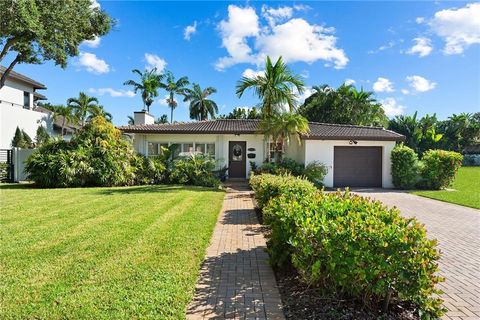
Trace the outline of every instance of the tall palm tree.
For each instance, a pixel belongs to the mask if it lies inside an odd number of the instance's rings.
[[[132,86],[135,93],[139,92],[140,90],[143,103],[143,110],[147,110],[149,113],[149,109],[154,100],[153,98],[158,96],[158,90],[160,86],[163,75],[157,73],[157,69],[153,67],[153,69],[142,72],[137,69],[133,69],[132,72],[140,76],[140,83],[133,80],[128,80],[124,82],[124,85]]]
[[[61,106],[61,105],[56,107],[56,113],[60,116],[62,117],[61,132],[61,136],[63,137],[65,133],[65,128],[68,122],[69,123],[76,122],[77,118],[73,112],[73,108],[70,106]]]
[[[160,87],[166,90],[170,94],[166,101],[171,110],[171,117],[170,122],[173,123],[173,110],[177,107],[177,103],[174,98],[176,94],[179,95],[183,95],[189,83],[188,77],[182,77],[176,80],[172,72],[166,71],[164,74],[165,82],[160,83]]]
[[[299,75],[294,74],[283,61],[280,56],[274,65],[269,57],[267,56],[264,74],[253,77],[244,77],[237,83],[236,90],[236,95],[240,98],[247,89],[253,89],[255,95],[262,100],[261,105],[261,110],[265,118],[276,112],[282,111],[283,106],[287,105],[291,113],[295,109],[297,97],[296,90],[300,95],[304,90],[304,83]]]
[[[189,88],[185,89],[184,96],[184,102],[190,101],[190,118],[198,120],[204,120],[208,119],[209,114],[212,119],[218,112],[218,105],[212,100],[206,98],[217,91],[214,87],[208,87],[203,90],[201,88],[198,84],[194,83],[192,89]]]
[[[67,101],[67,105],[73,109],[75,115],[80,122],[82,128],[83,128],[89,116],[98,106],[99,100],[95,97],[91,97],[87,95],[83,92],[80,92],[78,98],[69,98]]]
[[[301,144],[301,140],[300,135],[304,135],[310,132],[308,120],[299,114],[291,112],[284,112],[262,119],[259,126],[260,131],[265,135],[266,140],[274,143],[275,145],[276,160],[280,162],[283,153],[284,145],[290,143],[292,136],[296,138],[299,144]]]
[[[107,121],[111,122],[113,118],[113,117],[110,113],[105,110],[103,106],[99,105],[97,106],[95,106],[91,109],[90,114],[88,117],[88,121],[98,116],[100,116],[104,117]]]

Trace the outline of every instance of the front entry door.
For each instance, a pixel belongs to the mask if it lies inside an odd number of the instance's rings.
[[[229,141],[229,178],[246,178],[246,141]]]

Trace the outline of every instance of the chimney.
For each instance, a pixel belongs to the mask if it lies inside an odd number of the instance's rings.
[[[154,118],[152,115],[145,111],[140,111],[138,112],[134,112],[134,125],[155,124],[154,123]]]

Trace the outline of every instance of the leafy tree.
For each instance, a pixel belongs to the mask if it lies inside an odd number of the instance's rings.
[[[300,134],[309,134],[310,128],[309,130],[308,120],[299,114],[290,112],[286,112],[264,118],[260,123],[260,130],[265,136],[267,140],[275,143],[276,149],[276,161],[280,163],[285,143],[289,144],[293,135],[301,144]]]
[[[190,102],[190,118],[197,120],[204,120],[208,119],[209,114],[211,118],[215,118],[216,113],[218,113],[218,106],[213,100],[207,99],[208,96],[216,92],[216,89],[212,87],[208,87],[203,90],[201,88],[198,84],[194,83],[192,89],[188,88],[184,90],[184,102]]]
[[[373,92],[369,92],[362,89],[359,92],[354,86],[344,84],[335,89],[327,85],[317,86],[313,87],[314,93],[309,97],[305,101],[298,111],[310,121],[326,123],[333,123],[361,125],[387,126],[388,119],[381,104],[376,101],[373,97]]]
[[[164,113],[161,117],[157,118],[154,122],[156,124],[164,124],[168,123],[168,116],[165,114]]]
[[[227,119],[261,119],[262,117],[261,113],[256,107],[248,108],[243,108],[237,107],[232,110],[228,115],[222,115],[218,118]]]
[[[299,75],[294,74],[283,61],[281,56],[274,65],[267,55],[264,74],[253,77],[244,77],[237,83],[236,90],[236,95],[240,98],[247,89],[252,89],[255,95],[262,100],[261,105],[262,114],[266,117],[279,112],[283,111],[284,106],[288,106],[290,112],[295,109],[297,96],[294,92],[303,93],[304,89],[304,83]]]
[[[114,22],[107,14],[98,7],[92,5],[92,0],[66,0],[61,2],[50,0],[1,0],[0,5],[1,18],[0,23],[0,64],[7,54],[11,54],[13,58],[0,79],[0,89],[2,88],[8,75],[17,63],[38,64],[48,60],[53,60],[55,64],[65,68],[67,64],[68,57],[79,55],[78,47],[83,40],[91,40],[98,36],[102,36],[109,32]]]
[[[124,82],[124,85],[128,85],[133,87],[135,94],[140,90],[143,103],[143,109],[150,113],[150,107],[154,100],[154,98],[158,96],[158,89],[160,88],[163,75],[157,73],[157,69],[153,67],[153,69],[142,72],[137,69],[131,71],[141,77],[140,78],[140,83],[133,80],[128,80]]]
[[[89,118],[94,112],[98,111],[99,105],[98,106],[99,100],[95,97],[91,97],[84,93],[85,92],[80,92],[78,98],[68,98],[67,103],[68,107],[72,108],[73,111],[76,117],[80,122],[82,129],[85,125],[85,124]]]
[[[39,147],[46,143],[50,140],[50,136],[44,126],[40,125],[37,129],[36,134],[36,139],[35,137],[36,142],[36,146]]]
[[[22,131],[17,125],[14,136],[12,140],[11,145],[13,147],[24,148],[25,146],[25,142]]]
[[[170,122],[173,123],[173,110],[177,107],[177,103],[174,98],[176,94],[179,95],[183,95],[189,84],[188,77],[182,77],[176,81],[172,72],[166,71],[164,75],[165,81],[160,84],[160,87],[166,90],[169,94],[169,98],[167,99],[167,103],[171,110],[171,115]]]
[[[439,123],[439,131],[443,133],[444,138],[441,144],[443,149],[452,150],[459,152],[462,152],[466,147],[480,142],[480,112],[474,113],[476,114],[462,113],[458,115],[454,114],[446,120]]]

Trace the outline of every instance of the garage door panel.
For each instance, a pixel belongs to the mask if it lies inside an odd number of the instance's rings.
[[[382,187],[382,147],[334,147],[334,187]]]

